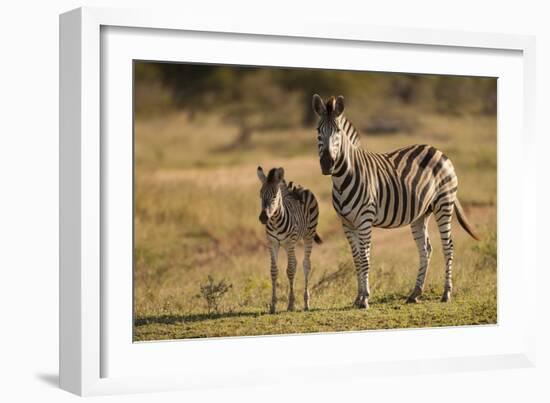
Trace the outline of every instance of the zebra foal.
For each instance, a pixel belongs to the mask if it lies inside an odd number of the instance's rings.
[[[311,265],[310,258],[314,241],[319,244],[323,242],[316,232],[319,213],[318,203],[313,193],[309,190],[292,184],[286,184],[283,168],[272,168],[266,177],[262,167],[257,167],[257,174],[262,186],[260,192],[261,205],[260,222],[265,225],[267,239],[270,251],[271,263],[272,297],[270,312],[275,314],[277,301],[276,286],[278,271],[277,263],[279,248],[283,247],[286,251],[288,260],[287,273],[290,288],[289,292],[288,311],[293,311],[295,307],[294,282],[297,262],[295,252],[295,248],[298,241],[304,239],[304,253],[303,268],[305,281],[304,292],[304,309],[309,310],[309,294],[308,285],[309,273]]]
[[[422,293],[432,249],[427,230],[428,221],[433,214],[438,225],[445,259],[445,282],[442,303],[450,300],[452,288],[453,243],[451,236],[451,217],[456,210],[459,223],[473,238],[478,239],[467,219],[457,197],[458,180],[452,163],[442,152],[428,145],[413,145],[387,153],[373,153],[361,148],[357,131],[344,115],[344,100],[342,96],[328,98],[325,102],[316,93],[312,100],[313,109],[318,116],[318,149],[322,174],[331,176],[333,205],[342,222],[344,232],[350,245],[357,276],[358,292],[354,305],[360,308],[368,308],[371,235],[372,227],[393,228],[410,225],[420,258],[420,265],[415,286],[406,302],[416,302]]]

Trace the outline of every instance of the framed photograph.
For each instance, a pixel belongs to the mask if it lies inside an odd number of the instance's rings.
[[[528,240],[534,225],[530,187],[535,182],[526,167],[533,149],[534,39],[526,36],[335,25],[309,20],[282,25],[260,21],[217,21],[159,12],[84,8],[60,16],[60,381],[62,388],[83,395],[296,382],[296,377],[327,382],[354,376],[507,368],[532,366],[534,361],[535,244]]]

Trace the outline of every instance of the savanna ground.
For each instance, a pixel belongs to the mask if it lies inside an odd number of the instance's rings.
[[[453,275],[454,289],[452,303],[439,303],[444,283],[444,267],[439,236],[433,218],[429,228],[434,249],[422,301],[416,305],[403,303],[415,282],[418,266],[418,255],[408,227],[390,230],[376,229],[373,235],[370,309],[361,311],[350,307],[356,294],[356,281],[349,248],[331,202],[331,180],[320,174],[315,128],[258,133],[245,147],[231,147],[237,131],[211,116],[190,120],[185,113],[174,113],[157,118],[137,119],[135,126],[135,316],[134,337],[135,341],[230,336],[487,324],[495,324],[497,319],[496,242],[496,120],[494,116],[447,116],[435,114],[419,114],[415,131],[381,136],[361,135],[362,146],[376,152],[383,152],[414,143],[429,143],[443,150],[453,161],[459,177],[459,197],[482,241],[474,241],[453,221],[455,256]],[[302,311],[303,273],[301,269],[302,248],[298,247],[297,312],[285,312],[288,290],[285,253],[281,251],[279,262],[278,313],[270,316],[271,283],[264,227],[258,222],[260,185],[256,175],[258,164],[266,168],[284,166],[287,179],[308,187],[315,193],[320,205],[319,233],[325,242],[313,248],[311,280],[311,312]],[[223,280],[228,290],[209,307],[201,291],[210,275],[215,285]]]

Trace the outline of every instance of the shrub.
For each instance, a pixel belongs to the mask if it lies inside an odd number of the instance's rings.
[[[213,277],[209,275],[206,284],[200,284],[200,292],[196,297],[201,297],[205,300],[209,314],[213,312],[218,313],[220,312],[221,301],[227,292],[232,288],[232,284],[229,284],[223,279],[218,282],[215,281]]]

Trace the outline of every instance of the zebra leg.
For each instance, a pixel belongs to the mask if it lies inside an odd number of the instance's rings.
[[[365,229],[361,230],[359,234],[360,260],[360,274],[361,288],[360,286],[361,294],[357,307],[367,309],[368,307],[368,299],[370,295],[369,279],[370,259],[371,238],[372,232],[372,228],[369,224]]]
[[[453,243],[451,235],[451,221],[453,212],[454,204],[453,202],[449,202],[445,203],[441,203],[440,207],[435,214],[436,220],[439,228],[445,262],[445,285],[443,294],[441,300],[443,302],[447,302],[451,299],[452,287],[452,274],[453,252]]]
[[[272,291],[272,297],[270,309],[270,313],[274,314],[276,311],[277,296],[276,293],[277,283],[278,269],[277,264],[279,248],[279,243],[272,243],[270,247],[271,261],[271,269]]]
[[[411,224],[411,228],[413,237],[416,242],[419,254],[420,262],[420,266],[416,281],[415,288],[409,296],[406,302],[409,303],[414,303],[418,302],[418,298],[422,295],[423,290],[432,249],[427,229],[427,225],[429,220],[430,214],[427,214]]]
[[[304,310],[309,310],[309,300],[310,298],[308,286],[310,267],[311,269],[310,256],[312,251],[313,243],[313,238],[305,238],[304,241],[304,258],[303,262],[304,280]]]
[[[288,263],[287,268],[287,275],[289,282],[289,288],[288,311],[294,311],[295,307],[295,303],[294,284],[296,269],[297,262],[295,254],[294,245],[292,245],[287,248]]]
[[[360,307],[361,300],[363,292],[362,291],[363,283],[361,279],[361,259],[360,252],[359,239],[356,231],[344,225],[343,229],[351,249],[353,259],[357,277],[357,295],[355,300],[353,304],[356,307]]]

